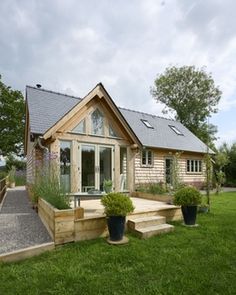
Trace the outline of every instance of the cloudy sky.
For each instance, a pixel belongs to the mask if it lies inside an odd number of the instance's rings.
[[[223,92],[218,114],[213,116],[209,122],[218,125],[218,144],[224,141],[231,143],[236,140],[236,19],[235,15],[236,7],[236,2],[232,0],[116,0],[83,1],[73,0],[45,0],[38,1],[28,0],[1,0],[0,11],[0,72],[4,83],[24,92],[25,85],[34,85],[39,82],[44,88],[84,97],[98,82],[102,82],[116,103],[120,106],[160,115],[162,107],[155,102],[150,94],[150,89],[157,74],[162,73],[166,67],[171,66],[194,65],[198,67],[206,66],[207,72],[211,72],[216,84]]]

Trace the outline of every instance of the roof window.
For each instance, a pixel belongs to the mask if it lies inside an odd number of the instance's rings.
[[[141,119],[141,120],[145,126],[149,128],[154,129],[154,128],[147,120]]]
[[[177,127],[170,125],[168,126],[178,135],[184,135]]]

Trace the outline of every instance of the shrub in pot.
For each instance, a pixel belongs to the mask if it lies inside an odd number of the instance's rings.
[[[131,200],[128,196],[121,193],[117,193],[113,192],[106,195],[106,196],[102,197],[101,202],[104,207],[104,213],[106,214],[109,234],[109,239],[112,241],[119,241],[123,239],[124,232],[125,228],[125,223],[126,215],[134,211],[134,207]]]
[[[201,195],[199,191],[194,187],[190,186],[186,186],[178,190],[174,195],[174,204],[177,205],[181,206],[182,214],[183,214],[184,222],[187,225],[195,225],[198,206],[201,202]]]
[[[110,193],[112,191],[112,187],[113,183],[112,180],[108,179],[109,180],[104,179],[103,184],[103,188],[106,193]]]

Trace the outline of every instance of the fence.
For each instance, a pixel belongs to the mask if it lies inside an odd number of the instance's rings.
[[[6,187],[7,189],[6,182],[6,178],[4,178],[0,180],[0,203],[1,203],[6,192]]]

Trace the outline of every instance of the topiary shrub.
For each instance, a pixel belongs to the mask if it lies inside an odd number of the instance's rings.
[[[103,197],[102,196],[101,202],[104,207],[105,207],[104,212],[107,216],[125,216],[129,213],[130,213],[134,211],[134,207],[133,204],[131,200],[128,196],[121,193],[110,193]]]
[[[186,186],[178,190],[174,195],[174,199],[173,201],[175,205],[184,206],[188,206],[201,204],[201,201],[202,197],[200,192],[194,187],[190,186]]]

